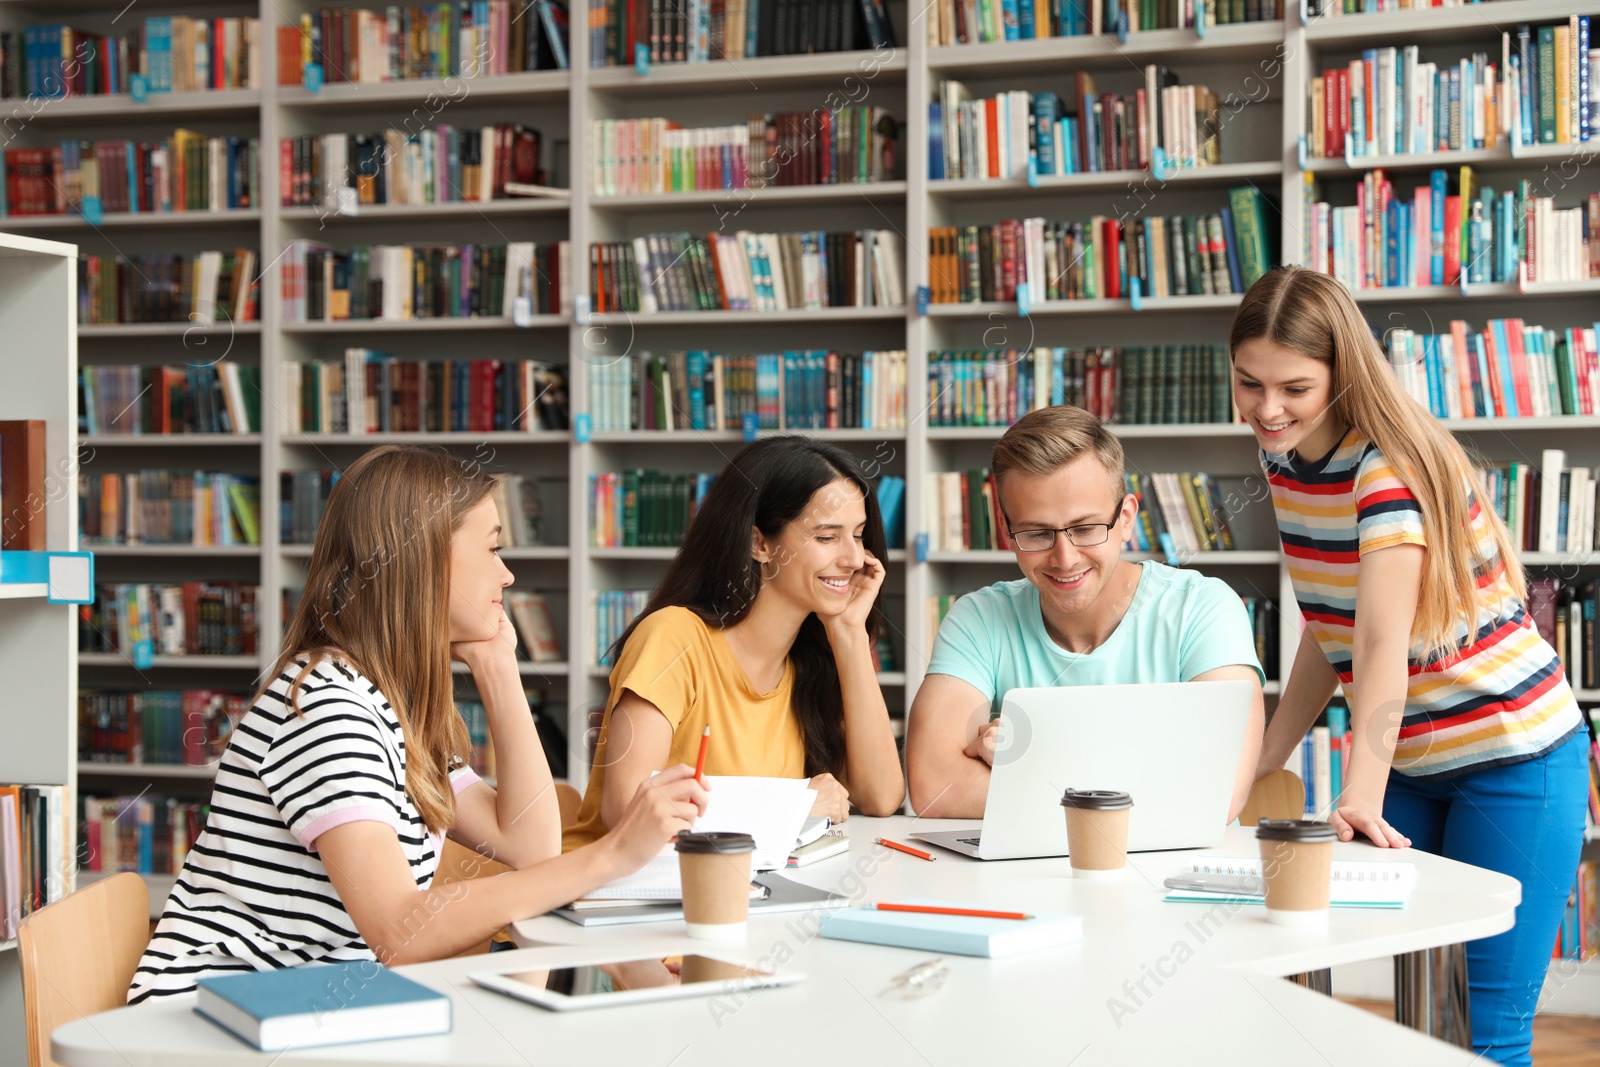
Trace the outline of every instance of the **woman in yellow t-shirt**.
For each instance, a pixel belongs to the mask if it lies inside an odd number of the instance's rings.
[[[876,675],[876,640],[883,622],[876,600],[884,579],[884,531],[875,495],[853,456],[832,445],[800,436],[779,436],[748,446],[720,474],[692,521],[683,545],[641,615],[621,638],[588,788],[576,822],[563,836],[566,850],[594,841],[616,824],[637,787],[655,771],[696,760],[703,728],[712,726],[707,774],[810,778],[819,795],[814,812],[843,821],[852,802],[865,815],[892,815],[904,800],[904,781],[889,718]]]

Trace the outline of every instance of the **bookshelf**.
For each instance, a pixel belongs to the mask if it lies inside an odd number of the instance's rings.
[[[76,250],[72,245],[0,232],[0,336],[6,336],[5,388],[0,390],[0,420],[45,420],[47,499],[44,516],[49,551],[78,550],[76,481],[71,475],[78,448],[76,410],[76,328],[73,310],[76,279]],[[44,583],[0,582],[0,676],[5,679],[7,698],[0,706],[0,727],[8,741],[0,752],[0,783],[64,785],[70,804],[77,756],[77,659],[76,608],[48,603]],[[20,971],[15,940],[0,941],[0,1034],[0,1057],[19,1062],[26,1057]],[[52,897],[71,892],[75,872],[69,859],[66,871],[46,872]],[[74,821],[68,823],[67,856],[75,854]]]
[[[588,476],[638,466],[676,474],[719,469],[745,440],[739,431],[540,433],[343,435],[286,433],[276,413],[285,405],[279,371],[287,361],[337,361],[346,345],[370,345],[406,359],[533,357],[567,365],[572,413],[590,412],[589,367],[622,357],[692,348],[744,354],[790,348],[906,351],[911,388],[906,429],[820,431],[879,472],[906,477],[907,546],[890,553],[885,593],[897,663],[880,676],[892,714],[902,715],[918,688],[931,646],[926,600],[1018,576],[1008,553],[916,553],[929,473],[983,467],[1002,427],[932,427],[922,409],[930,350],[1223,342],[1239,296],[1060,301],[1021,309],[1010,303],[828,308],[768,313],[713,311],[535,315],[526,328],[504,319],[282,323],[275,256],[295,238],[335,244],[568,240],[576,279],[586,283],[589,243],[674,231],[894,228],[904,236],[906,292],[927,284],[929,228],[987,224],[1006,217],[1085,218],[1092,214],[1213,212],[1233,186],[1257,185],[1282,207],[1281,254],[1298,258],[1305,87],[1326,61],[1342,61],[1370,46],[1415,43],[1456,56],[1479,48],[1498,56],[1499,28],[1600,10],[1572,0],[1498,0],[1492,5],[1310,19],[1290,2],[1285,21],[1139,33],[930,47],[916,6],[890,2],[898,49],[591,70],[587,33],[570,34],[570,69],[467,79],[260,89],[53,101],[19,135],[18,144],[45,145],[68,136],[167,136],[177,124],[259,138],[263,160],[275,160],[279,137],[377,129],[418,108],[431,94],[452,99],[428,121],[461,127],[519,121],[567,144],[569,199],[365,207],[350,216],[280,205],[278,167],[263,167],[261,206],[229,214],[107,215],[96,228],[69,218],[0,219],[0,228],[70,239],[99,254],[254,245],[267,266],[259,320],[206,327],[183,323],[96,325],[81,328],[85,364],[179,364],[224,358],[263,369],[263,427],[252,435],[86,436],[92,472],[189,465],[261,477],[262,545],[223,552],[142,548],[105,552],[102,581],[210,579],[260,582],[262,648],[271,651],[282,626],[279,591],[302,580],[309,547],[281,544],[276,520],[280,471],[342,466],[377,441],[435,441],[544,482],[544,545],[505,553],[518,582],[548,593],[566,661],[524,665],[524,675],[565,712],[571,784],[584,787],[587,737],[607,692],[587,608],[592,592],[654,585],[672,550],[588,547]],[[1071,93],[1073,71],[1094,71],[1105,91],[1128,92],[1129,63],[1169,63],[1184,79],[1246,101],[1227,115],[1221,165],[1164,173],[1136,170],[993,181],[928,179],[928,109],[942,79],[961,79],[980,97],[1015,88]],[[851,102],[885,106],[900,122],[900,177],[885,183],[603,197],[592,194],[585,155],[590,120],[668,117],[687,127],[738,122],[747,112],[813,109],[843,89]],[[1600,281],[1362,290],[1357,295],[1375,328],[1441,329],[1450,318],[1512,317],[1558,327],[1590,322]],[[1243,425],[1119,425],[1132,471],[1202,470],[1237,479],[1258,473],[1254,440]],[[1500,177],[1543,175],[1575,150],[1563,144],[1372,160],[1304,160],[1329,195],[1352,204],[1354,186],[1371,166],[1416,175],[1465,162]],[[1449,427],[1493,460],[1509,460],[1564,446],[1572,463],[1600,464],[1600,418],[1450,420]],[[1291,602],[1268,500],[1244,509],[1237,552],[1198,554],[1187,561],[1246,594]],[[261,657],[158,657],[146,674],[157,687],[254,686]],[[318,6],[299,0],[286,6],[244,1],[226,12],[261,18],[263,70],[276,71],[276,26]],[[141,682],[130,663],[114,653],[81,656],[84,685],[121,688]],[[1528,556],[1529,565],[1597,577],[1600,557]],[[53,20],[45,4],[0,0],[0,25]],[[81,0],[69,21],[105,29],[122,5]],[[1279,680],[1292,664],[1297,629],[1288,610],[1280,626]],[[141,778],[84,767],[100,789],[122,791]],[[1591,166],[1569,183],[1569,195],[1596,189]],[[183,4],[160,2],[144,14],[183,13]],[[177,789],[164,768],[149,767],[149,778]]]

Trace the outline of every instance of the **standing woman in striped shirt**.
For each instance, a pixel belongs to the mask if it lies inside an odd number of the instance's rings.
[[[321,962],[377,960],[390,965],[448,958],[514,921],[543,913],[644,865],[704,808],[705,793],[681,763],[639,787],[622,817],[599,842],[563,855],[556,795],[524,692],[501,594],[513,579],[498,554],[500,525],[491,493],[495,481],[477,464],[432,447],[382,445],[344,470],[318,527],[304,591],[267,682],[239,724],[218,767],[207,823],[191,849],[129,990],[129,1002],[191,991],[200,977]],[[471,742],[452,698],[452,659],[467,664],[485,707],[500,774],[493,789],[462,764]],[[446,835],[517,869],[498,876],[432,887]]]
[[[1257,774],[1281,768],[1341,683],[1351,710],[1352,743],[1341,794],[1329,819],[1345,841],[1361,833],[1379,847],[1414,847],[1517,877],[1523,888],[1514,929],[1467,945],[1474,1046],[1500,1063],[1529,1064],[1532,1017],[1581,851],[1587,783],[1582,719],[1559,658],[1528,617],[1523,570],[1503,522],[1482,504],[1468,455],[1434,417],[1402,391],[1357,305],[1338,281],[1292,265],[1268,272],[1244,297],[1230,334],[1234,398],[1259,443],[1304,630],[1288,684],[1266,732]]]

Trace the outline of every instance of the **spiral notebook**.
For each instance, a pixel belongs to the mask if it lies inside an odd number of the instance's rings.
[[[1403,908],[1417,884],[1418,872],[1414,864],[1401,862],[1334,861],[1331,867],[1330,903],[1332,907]],[[1228,875],[1261,878],[1261,862],[1259,858],[1212,856],[1196,856],[1172,873],[1183,875]],[[1168,891],[1165,901],[1263,903],[1262,895],[1232,893],[1213,893],[1174,889]]]

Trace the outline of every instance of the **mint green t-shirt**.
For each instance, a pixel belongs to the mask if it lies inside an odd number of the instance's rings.
[[[1248,615],[1239,595],[1220,579],[1144,560],[1139,583],[1127,612],[1105,643],[1088,654],[1071,653],[1057,644],[1045,630],[1038,590],[1027,578],[998,583],[963,596],[950,609],[938,629],[928,673],[949,675],[971,684],[990,700],[992,714],[998,714],[1004,694],[1013,688],[1175,682],[1188,681],[1208,671],[1229,665],[1248,665],[1264,679],[1255,651]]]

